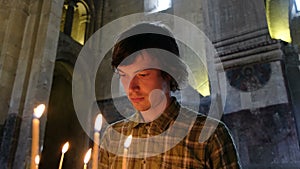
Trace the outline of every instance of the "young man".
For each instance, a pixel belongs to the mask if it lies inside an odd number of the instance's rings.
[[[169,31],[165,27],[155,24],[147,23],[143,23],[135,26],[122,34],[113,49],[112,65],[120,77],[121,82],[129,99],[136,111],[132,117],[118,122],[109,126],[104,135],[101,146],[99,158],[99,168],[126,168],[130,169],[141,168],[157,169],[164,168],[177,169],[175,168],[226,169],[238,169],[240,166],[235,146],[226,126],[222,122],[211,119],[214,123],[206,125],[205,120],[209,118],[181,106],[171,94],[187,82],[188,75],[185,64],[179,59],[179,50],[175,39]],[[131,144],[124,147],[124,143],[130,134],[133,138]],[[207,133],[205,138],[200,139],[200,132]]]

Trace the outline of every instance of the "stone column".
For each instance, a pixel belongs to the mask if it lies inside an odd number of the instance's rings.
[[[31,125],[33,109],[37,104],[42,103],[47,105],[50,93],[54,66],[59,32],[63,0],[43,0],[39,1],[33,0],[16,0],[12,1],[3,1],[0,12],[5,14],[1,18],[4,28],[0,28],[0,34],[4,35],[1,48],[0,65],[1,92],[0,101],[2,111],[1,115],[5,122],[0,152],[0,166],[3,168],[26,168],[30,162],[31,138]],[[40,137],[40,146],[43,142],[43,137],[45,129],[46,115],[41,118]]]
[[[279,168],[285,165],[293,166],[299,158],[298,154],[299,148],[295,130],[295,124],[293,121],[293,114],[289,112],[290,101],[289,90],[293,93],[296,92],[295,96],[293,100],[297,103],[299,96],[299,91],[296,86],[299,86],[296,76],[300,74],[296,64],[300,61],[295,62],[295,55],[293,59],[291,66],[287,72],[283,72],[285,65],[284,58],[291,58],[290,54],[286,53],[283,42],[271,38],[270,35],[266,18],[266,11],[264,1],[258,0],[246,1],[248,0],[228,0],[216,1],[204,0],[207,7],[204,10],[206,29],[217,51],[217,55],[214,59],[214,63],[218,71],[218,76],[217,80],[222,92],[222,102],[225,103],[224,112],[224,118],[235,123],[233,130],[233,137],[236,141],[240,156],[243,161],[241,161],[244,168]],[[285,73],[289,74],[288,80],[294,81],[288,87]],[[299,105],[295,104],[294,108],[299,110]],[[267,136],[269,139],[260,139],[261,135],[263,137]],[[255,125],[257,121],[263,126]],[[251,133],[255,133],[255,138]]]
[[[27,83],[23,84],[26,77],[26,69],[19,69],[18,63],[22,63],[25,68],[28,63],[24,60],[28,60],[30,56],[21,55],[22,47],[24,39],[24,33],[29,11],[29,0],[23,1],[16,0],[12,1],[1,1],[2,6],[0,10],[1,32],[0,30],[1,38],[0,49],[1,53],[0,58],[0,91],[1,95],[0,98],[0,105],[1,109],[0,116],[0,123],[3,127],[2,139],[0,141],[1,145],[0,150],[0,166],[4,168],[11,168],[17,143],[17,138],[21,120],[21,110],[23,106],[24,92],[23,88],[27,88]],[[23,73],[22,78],[16,75],[18,70]]]
[[[287,81],[289,89],[289,91],[291,99],[292,107],[297,129],[298,139],[300,141],[300,87],[299,89],[300,83],[300,55],[298,51],[297,50],[296,46],[290,45],[286,45],[284,46],[283,47],[283,51],[285,54],[284,60],[285,64],[285,74]],[[300,142],[299,143],[300,146]]]
[[[74,0],[70,0],[70,2],[69,2],[66,14],[66,16],[64,28],[64,33],[67,35],[71,36],[72,28],[73,21],[74,11],[74,6],[76,6],[76,2]]]

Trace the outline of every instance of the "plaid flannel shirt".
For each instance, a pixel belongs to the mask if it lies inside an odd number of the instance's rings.
[[[99,169],[121,169],[125,160],[127,169],[159,169],[163,168],[170,169],[190,169],[194,168],[203,169],[237,169],[241,168],[239,162],[235,146],[228,130],[224,123],[210,118],[211,123],[205,123],[207,117],[185,108],[182,108],[174,98],[171,105],[164,111],[162,115],[153,121],[148,123],[137,122],[141,120],[141,116],[138,112],[130,119],[126,119],[113,124],[107,128],[102,139],[102,143],[100,148],[99,163]],[[128,150],[128,156],[124,158],[124,141],[130,133],[136,141],[132,142]],[[200,137],[205,138],[202,142]],[[200,136],[201,130],[203,135]]]

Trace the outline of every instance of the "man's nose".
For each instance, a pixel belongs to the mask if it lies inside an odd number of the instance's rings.
[[[139,85],[139,81],[137,76],[134,76],[131,80],[129,86],[129,90],[138,90],[140,88]]]

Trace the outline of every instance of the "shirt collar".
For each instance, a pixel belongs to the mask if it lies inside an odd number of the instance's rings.
[[[170,122],[174,121],[177,116],[178,116],[180,108],[180,104],[177,101],[175,97],[172,97],[171,100],[172,100],[171,103],[158,118],[151,122],[149,123],[152,123],[151,126],[154,126],[158,128],[162,131],[167,130],[165,129],[169,126]],[[146,123],[141,123],[141,121],[145,121],[144,120],[140,112],[137,111],[129,120],[132,120],[133,124],[132,125],[133,128],[138,127],[138,126],[144,124],[148,124]]]

